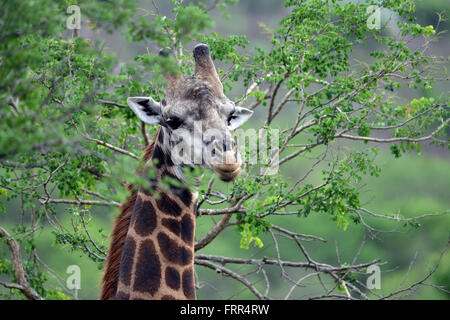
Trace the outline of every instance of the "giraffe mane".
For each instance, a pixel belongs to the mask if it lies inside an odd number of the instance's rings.
[[[120,206],[120,213],[115,220],[112,232],[111,233],[111,240],[103,275],[101,282],[102,288],[100,300],[110,300],[115,298],[117,288],[120,263],[124,244],[129,227],[130,221],[137,195],[137,190],[131,185],[126,186],[131,193],[131,194],[125,203]],[[147,162],[153,149],[155,142],[160,130],[159,128],[154,137],[153,142],[146,147],[143,157],[144,162]]]

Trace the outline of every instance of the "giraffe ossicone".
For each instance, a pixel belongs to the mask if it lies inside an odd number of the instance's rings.
[[[202,166],[211,168],[223,181],[230,181],[238,177],[241,171],[241,157],[231,133],[248,120],[253,112],[247,109],[235,106],[233,102],[223,94],[223,88],[210,55],[209,47],[203,43],[194,47],[195,73],[191,76],[166,75],[167,86],[162,102],[157,102],[150,97],[130,97],[127,101],[129,106],[144,123],[160,125],[153,143],[147,147],[144,159],[146,165],[140,173],[146,178],[146,170],[155,169],[157,174],[149,180],[150,188],[141,187],[132,191],[132,195],[126,203],[121,206],[121,212],[114,225],[111,242],[104,273],[101,299],[195,299],[194,269],[195,215],[197,196],[186,183],[182,167]],[[160,51],[160,55],[166,56],[165,51]],[[169,187],[165,188],[167,177]]]

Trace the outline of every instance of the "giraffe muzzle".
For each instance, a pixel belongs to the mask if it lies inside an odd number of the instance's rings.
[[[217,162],[213,162],[212,165],[213,171],[218,175],[221,180],[226,181],[232,181],[240,175],[241,171],[241,162],[239,158],[234,151],[227,151],[222,154],[222,163]]]

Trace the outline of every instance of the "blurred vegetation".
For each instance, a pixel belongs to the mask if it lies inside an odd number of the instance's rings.
[[[164,85],[161,73],[174,71],[174,64],[154,55],[161,46],[184,50],[175,53],[183,72],[193,72],[188,51],[198,41],[208,43],[222,75],[227,95],[237,100],[242,98],[245,88],[265,71],[272,71],[266,83],[276,83],[287,69],[280,62],[301,48],[309,50],[306,62],[290,61],[314,72],[323,81],[335,81],[351,87],[350,70],[364,70],[367,65],[375,73],[381,62],[389,59],[376,41],[356,43],[349,52],[340,50],[337,56],[323,57],[321,51],[332,43],[367,37],[352,27],[365,15],[350,16],[351,5],[338,7],[348,19],[309,47],[303,45],[327,10],[319,10],[326,1],[311,1],[318,9],[309,11],[312,24],[303,24],[298,15],[294,37],[300,41],[282,42],[293,22],[285,17],[294,10],[277,1],[212,1],[202,4],[198,1],[156,1],[156,9],[151,3],[116,0],[106,2],[82,1],[83,26],[78,37],[66,27],[68,1],[5,1],[1,2],[0,61],[0,163],[0,225],[9,231],[21,246],[24,266],[31,287],[46,299],[72,299],[74,293],[66,288],[67,266],[78,265],[81,269],[81,289],[78,293],[79,299],[96,299],[99,295],[103,253],[107,250],[109,233],[118,210],[109,204],[123,202],[128,194],[121,181],[140,183],[131,168],[137,168],[137,160],[92,142],[97,138],[140,156],[145,144],[141,136],[142,127],[130,110],[98,101],[112,101],[121,106],[128,96],[147,94],[160,99]],[[309,206],[324,194],[317,193],[289,209],[299,211],[298,216],[274,216],[264,220],[255,219],[262,209],[256,207],[238,218],[246,219],[248,230],[243,223],[226,229],[200,253],[245,258],[276,257],[277,251],[271,235],[263,231],[271,224],[326,239],[326,243],[315,241],[303,243],[314,260],[333,265],[352,264],[355,254],[360,250],[357,264],[381,258],[381,289],[373,291],[382,296],[422,279],[434,268],[449,239],[450,214],[431,216],[406,223],[395,221],[395,217],[407,218],[449,212],[450,165],[445,143],[376,144],[334,140],[335,131],[346,120],[339,119],[313,126],[308,135],[298,137],[290,143],[308,144],[319,139],[334,152],[309,175],[308,184],[300,185],[299,194],[324,181],[323,170],[334,173],[350,159],[357,165],[341,168],[358,182],[347,186],[347,176],[337,181],[336,211],[343,202],[394,218],[390,220],[364,215],[366,226],[349,210],[341,216],[330,206]],[[448,33],[439,33],[450,25],[444,19],[436,29],[439,12],[445,18],[450,9],[446,0],[415,1],[416,10],[410,10],[411,1],[382,1],[402,17],[415,16],[418,22],[400,20],[406,33],[433,39],[431,53],[414,56],[401,41],[389,43],[389,34],[364,30],[394,50],[404,50],[404,59],[427,59],[435,76],[416,77],[409,83],[387,80],[383,97],[377,103],[387,103],[385,113],[398,117],[391,123],[384,118],[373,120],[381,126],[395,125],[428,110],[430,116],[413,129],[397,132],[393,137],[418,137],[435,129],[438,118],[448,120],[448,57],[435,59],[428,56],[444,56],[450,49]],[[242,285],[205,268],[198,268],[198,299],[255,298]],[[313,150],[284,165],[280,178],[293,184],[323,153]],[[271,297],[284,298],[292,284],[281,277],[279,266],[269,266],[267,271],[271,286]],[[429,282],[450,291],[450,256],[446,253]],[[5,241],[0,241],[0,283],[16,281]],[[317,278],[310,278],[289,297],[299,299],[320,295],[323,290]],[[231,185],[218,184],[218,189],[230,193],[259,184],[255,167],[251,174]],[[279,237],[282,258],[291,261],[304,261],[295,243]],[[423,286],[406,298],[449,299],[450,295],[431,286]],[[108,206],[45,203],[48,193],[74,201],[81,199],[108,202]],[[284,130],[297,116],[296,103],[291,104],[270,125]],[[351,123],[361,137],[371,136],[364,117],[357,116]],[[259,127],[266,120],[267,106],[262,103],[248,127]],[[197,221],[197,239],[211,229],[214,221],[203,218]],[[24,299],[20,291],[0,286],[2,299]],[[301,76],[288,78],[285,91],[305,82],[318,80]],[[288,273],[295,280],[307,274],[306,270],[293,270]],[[347,54],[359,61],[361,65],[344,65]],[[250,97],[254,102],[264,98],[262,87]],[[277,193],[271,190],[263,201],[276,200]],[[332,32],[347,34],[348,38],[329,38]],[[252,270],[247,265],[234,269],[241,274]],[[263,291],[265,281],[255,277],[256,286]],[[355,273],[356,278],[364,283],[368,275]],[[94,190],[108,199],[101,199],[85,190]],[[337,88],[331,88],[329,96],[340,96]],[[323,280],[331,289],[335,280]],[[267,185],[284,182],[273,178]],[[285,1],[295,6],[305,1]],[[157,128],[147,128],[150,137]],[[211,175],[207,172],[202,190]],[[324,97],[311,103],[325,103]],[[338,112],[331,107],[324,112]],[[412,41],[413,48],[421,45]]]

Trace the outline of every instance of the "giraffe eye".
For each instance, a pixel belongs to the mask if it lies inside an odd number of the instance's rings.
[[[166,123],[170,129],[174,130],[180,127],[182,123],[181,119],[180,119],[176,117],[171,117],[173,118],[168,118],[166,121]]]

